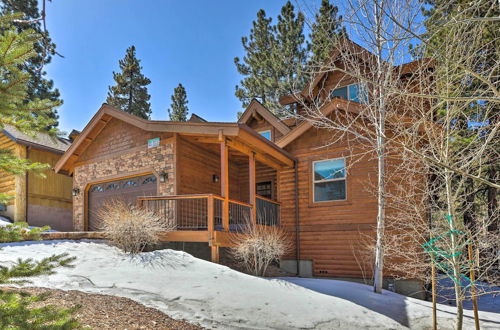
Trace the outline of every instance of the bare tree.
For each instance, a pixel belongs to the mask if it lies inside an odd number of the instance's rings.
[[[340,39],[330,61],[315,65],[314,81],[309,87],[293,95],[296,106],[289,109],[291,116],[332,132],[329,145],[345,140],[349,142],[351,157],[372,157],[377,159],[377,181],[370,188],[377,197],[377,225],[374,245],[374,290],[380,293],[385,255],[389,255],[391,272],[406,278],[428,278],[428,269],[433,262],[443,274],[452,280],[457,308],[457,330],[462,327],[463,303],[475,283],[470,278],[473,270],[476,279],[492,283],[498,274],[498,211],[477,198],[476,187],[499,189],[498,179],[485,170],[485,164],[497,163],[500,149],[498,111],[500,99],[499,90],[498,33],[486,41],[483,37],[487,26],[498,22],[497,3],[478,1],[446,13],[446,20],[432,31],[424,32],[419,15],[423,4],[417,1],[360,1],[350,0],[344,9],[345,25],[351,40]],[[335,98],[335,91],[353,82],[357,82],[356,100],[347,92],[342,96],[346,101]],[[445,33],[447,42],[437,44],[435,36]],[[418,44],[417,52],[410,54],[410,44]],[[420,60],[404,65],[416,53]],[[435,12],[442,15],[445,9],[437,7]],[[468,250],[472,244],[475,252],[471,257]],[[486,65],[485,57],[496,59]],[[459,6],[450,2],[442,6]]]

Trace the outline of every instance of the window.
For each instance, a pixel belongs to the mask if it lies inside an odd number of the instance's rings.
[[[260,182],[256,184],[256,194],[267,198],[272,199],[272,185],[271,181],[268,181],[264,182]]]
[[[113,184],[109,184],[106,188],[106,191],[119,189],[119,185],[115,183],[111,183]]]
[[[319,202],[341,200],[346,200],[346,182],[345,159],[330,159],[326,160],[313,162],[313,202]]]
[[[353,84],[343,87],[337,88],[331,91],[331,98],[338,97],[348,100],[364,104],[368,103],[368,96],[367,92],[365,88],[359,84]]]
[[[149,177],[148,177],[144,180],[142,184],[144,185],[152,183],[155,183],[157,180],[155,176],[151,176]]]
[[[265,138],[269,140],[271,140],[271,130],[266,130],[264,131],[260,131],[259,134]]]
[[[138,186],[137,182],[135,181],[130,180],[130,181],[125,182],[123,186],[123,187],[127,188],[131,187]]]
[[[90,192],[103,192],[104,190],[102,186],[93,186],[90,190]]]

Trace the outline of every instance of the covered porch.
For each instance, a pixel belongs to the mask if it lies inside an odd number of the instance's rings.
[[[138,205],[159,214],[164,220],[175,224],[176,230],[162,235],[162,240],[172,242],[206,242],[210,246],[212,262],[219,262],[219,247],[231,247],[234,236],[241,234],[249,225],[270,226],[279,226],[281,209],[279,186],[280,171],[294,166],[293,159],[273,144],[244,125],[235,124],[239,126],[236,134],[226,136],[222,130],[215,134],[175,134],[176,163],[175,167],[176,195],[162,196],[144,196],[138,198]]]

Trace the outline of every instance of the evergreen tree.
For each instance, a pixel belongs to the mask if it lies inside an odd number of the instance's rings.
[[[8,291],[0,289],[0,329],[75,329],[79,328],[79,322],[71,316],[80,306],[76,306],[68,309],[60,309],[52,305],[41,307],[32,307],[31,305],[45,300],[48,295],[42,295],[34,296],[24,292]],[[56,267],[72,267],[71,262],[76,258],[70,257],[66,254],[61,254],[45,258],[39,261],[34,261],[30,259],[23,260],[19,259],[15,265],[9,267],[0,265],[0,284],[22,284],[28,282],[25,278],[36,276],[53,274]],[[6,229],[0,228],[0,233]]]
[[[338,8],[329,2],[331,0],[322,0],[320,10],[315,16],[315,22],[311,25],[310,42],[307,46],[311,52],[311,56],[309,60],[309,64],[311,71],[315,71],[314,66],[316,70],[330,57],[335,46],[336,40],[338,36],[345,33],[345,29],[343,29],[340,22],[343,18],[338,16]]]
[[[304,24],[304,15],[299,12],[296,16],[294,7],[289,0],[282,8],[275,28],[276,40],[275,48],[273,50],[273,64],[276,68],[278,81],[277,81],[279,96],[292,93],[298,89],[302,89],[304,81],[304,67],[306,60],[307,51],[304,45],[305,37],[303,32]]]
[[[239,85],[237,85],[235,94],[242,103],[242,107],[247,107],[253,98],[257,99],[270,110],[275,110],[277,106],[276,98],[275,94],[278,89],[277,82],[278,78],[273,61],[273,51],[275,48],[276,40],[273,26],[271,25],[272,19],[266,17],[265,11],[261,9],[257,14],[257,20],[253,22],[253,28],[251,29],[249,37],[242,37],[242,44],[246,54],[242,61],[236,56],[234,60],[238,71],[243,77]]]
[[[29,29],[34,31],[41,36],[34,44],[35,55],[27,59],[23,62],[18,64],[21,70],[29,74],[26,102],[38,99],[47,100],[61,104],[60,94],[57,88],[54,88],[54,82],[46,77],[46,71],[43,70],[43,66],[51,62],[51,58],[55,53],[56,46],[50,38],[49,33],[42,28],[40,18],[41,16],[38,7],[38,0],[2,0],[0,6],[2,15],[6,15],[16,13],[23,13],[22,22],[14,22],[13,24],[19,33],[20,32]],[[54,120],[50,128],[58,126],[58,116],[56,108],[52,108],[49,116]]]
[[[500,7],[488,0],[468,0],[453,2],[442,0],[425,0],[427,7],[422,11],[425,18],[425,25],[429,39],[425,51],[418,47],[413,51],[421,57],[430,57],[447,58],[450,54],[443,54],[447,44],[451,42],[449,37],[455,35],[454,24],[450,22],[474,20],[481,16],[481,21],[477,20],[482,28],[476,29],[480,34],[477,38],[482,41],[480,49],[474,53],[479,60],[475,61],[475,67],[470,67],[465,56],[463,60],[465,63],[457,63],[452,57],[449,62],[450,70],[456,70],[470,81],[466,95],[473,94],[479,90],[489,90],[482,80],[474,79],[465,71],[461,72],[458,68],[467,67],[478,75],[482,74],[488,77],[493,86],[500,86],[500,80],[498,60],[500,45],[500,30],[496,20],[487,21],[488,18],[498,18],[500,14]],[[489,217],[494,219],[490,225],[490,230],[495,231],[500,230],[500,217],[498,196],[499,190],[493,187],[484,185],[474,185],[473,181],[469,180],[463,189],[469,192],[468,199],[471,204],[486,202]],[[476,122],[487,124],[500,122],[500,107],[482,101],[467,105],[468,112],[467,117],[474,118]],[[493,146],[497,153],[490,153],[488,157],[482,160],[477,169],[478,173],[487,173],[487,178],[492,182],[498,182],[500,175],[500,166],[498,160],[498,150],[500,150],[500,141]],[[457,138],[452,142],[459,150],[470,143],[470,137],[475,134],[466,118],[462,118],[457,127],[462,131],[457,134]],[[474,213],[474,206],[471,211],[464,212],[463,219],[465,224],[473,226],[477,219],[478,215]],[[455,85],[461,86],[463,81],[457,79]],[[437,67],[444,67],[443,62]],[[446,112],[444,107],[440,112]]]
[[[61,103],[47,99],[30,99],[29,89],[31,77],[21,66],[31,58],[39,56],[34,47],[40,42],[41,35],[32,29],[25,29],[19,32],[12,23],[16,19],[22,19],[21,14],[5,16],[0,16],[0,129],[7,124],[13,126],[24,133],[33,136],[38,132],[47,132],[53,135],[57,135],[56,128],[47,131],[47,127],[53,127],[56,121],[52,115],[52,109]],[[47,169],[48,165],[37,163],[32,163],[28,160],[16,157],[10,150],[2,149],[0,153],[0,173],[17,174],[22,174],[29,170],[35,171]],[[0,202],[4,202],[9,196],[0,193]]]
[[[146,86],[152,82],[142,74],[140,63],[136,56],[135,46],[131,46],[126,51],[125,58],[119,61],[119,66],[121,70],[119,73],[113,72],[113,77],[116,83],[116,86],[110,86],[106,102],[110,105],[136,116],[146,119],[150,119],[151,110],[149,101],[150,97]]]
[[[31,77],[29,73],[22,69],[22,65],[32,58],[38,56],[35,46],[40,40],[41,35],[32,29],[24,29],[20,31],[13,25],[13,21],[23,16],[17,15],[0,16],[0,129],[6,124],[11,125],[26,134],[34,135],[38,132],[46,131],[48,127],[54,125],[55,120],[51,115],[51,110],[60,103],[49,99],[29,99],[29,86]],[[31,296],[25,293],[19,293],[0,289],[0,329],[75,329],[79,324],[70,316],[75,309],[58,309],[53,306],[34,308],[30,304],[44,300],[44,296]],[[30,260],[18,260],[17,264],[8,267],[0,264],[0,284],[17,284],[25,282],[27,277],[53,273],[55,268],[61,266],[69,266],[74,259],[62,254],[43,259],[37,262]],[[0,150],[0,173],[24,174],[28,170],[46,169],[46,165],[35,163],[19,159],[7,150]],[[31,239],[36,238],[40,230],[36,229],[27,229],[24,224],[0,227],[0,239],[4,241],[9,239],[18,240],[22,237]],[[49,134],[56,134],[56,129],[48,130]],[[5,196],[0,196],[0,200],[4,200]],[[25,279],[16,281],[16,277]]]
[[[307,58],[307,51],[303,29],[305,19],[302,13],[296,13],[292,4],[289,0],[282,8],[276,24],[272,25],[272,18],[266,17],[265,11],[261,9],[257,14],[257,20],[253,24],[249,37],[242,37],[243,47],[246,53],[242,61],[236,56],[235,61],[238,72],[243,76],[240,85],[236,86],[236,95],[242,103],[242,107],[247,107],[253,98],[257,99],[268,109],[278,115],[282,114],[282,107],[279,103],[279,97],[302,88],[305,81],[304,68]]]
[[[186,91],[183,85],[180,82],[178,86],[174,89],[174,93],[171,97],[172,102],[171,106],[168,110],[170,120],[173,121],[183,121],[183,122],[187,121],[188,112],[189,110],[187,104],[188,104],[187,95]]]

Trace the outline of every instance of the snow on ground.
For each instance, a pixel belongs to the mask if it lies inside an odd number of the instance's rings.
[[[137,256],[131,256],[102,243],[86,241],[79,242],[61,241],[39,241],[0,244],[0,260],[4,263],[14,262],[18,257],[38,259],[65,252],[77,257],[74,268],[59,268],[56,274],[34,278],[30,285],[35,286],[108,294],[130,298],[147,306],[156,308],[175,318],[182,318],[211,328],[234,329],[335,329],[403,329],[409,327],[413,329],[425,329],[431,326],[431,310],[430,303],[401,296],[387,291],[382,295],[375,295],[368,286],[349,282],[312,279],[262,279],[237,272],[228,268],[195,258],[184,252],[165,250],[143,253]],[[453,328],[453,307],[439,305],[439,324],[442,329]],[[481,312],[483,329],[500,327],[500,314]],[[465,329],[473,326],[473,320],[467,316]],[[312,291],[305,286],[322,293]]]

